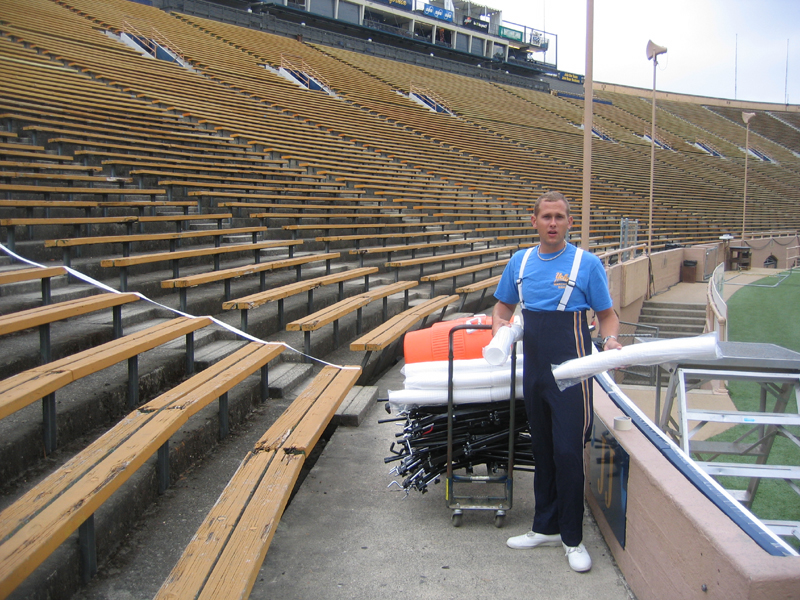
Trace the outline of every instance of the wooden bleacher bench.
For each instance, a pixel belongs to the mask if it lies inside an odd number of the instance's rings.
[[[0,219],[0,226],[6,227],[7,239],[9,248],[13,251],[15,250],[16,241],[15,226],[24,226],[30,228],[38,226],[72,225],[76,236],[80,236],[81,232],[81,226],[86,224],[87,230],[87,236],[91,234],[90,226],[94,224],[125,224],[130,232],[133,224],[139,219],[134,216],[123,217],[89,217],[55,218],[51,217],[39,218],[18,218]]]
[[[167,194],[165,189],[116,188],[107,188],[89,187],[83,188],[68,186],[46,186],[30,185],[0,184],[0,192],[16,193],[21,194],[43,194],[47,200],[51,194],[73,195],[77,194],[82,195],[102,195],[105,201],[109,195],[117,196],[132,195],[139,196],[143,195],[153,197]]]
[[[82,172],[93,173],[101,172],[104,168],[100,166],[68,165],[62,164],[43,163],[35,162],[5,161],[0,161],[0,167],[9,167],[17,169],[31,169],[35,170],[39,169],[50,170],[48,169],[59,170],[75,171]]]
[[[0,316],[0,336],[40,326],[45,326],[56,321],[67,319],[107,308],[118,308],[123,304],[136,301],[140,298],[134,293],[105,293],[43,306]],[[121,335],[121,324],[115,323],[115,331]]]
[[[0,200],[0,207],[15,208],[24,208],[26,211],[27,218],[33,218],[33,210],[36,208],[43,208],[46,217],[49,217],[51,208],[83,209],[86,217],[89,218],[91,213],[91,209],[99,206],[99,202],[87,201],[62,201],[40,200],[7,200]]]
[[[266,273],[279,269],[295,267],[297,282],[301,279],[301,265],[324,261],[326,265],[326,272],[330,272],[331,261],[340,257],[340,253],[326,253],[300,256],[237,267],[166,280],[161,281],[161,287],[167,289],[178,289],[181,309],[184,313],[187,309],[187,289],[211,282],[224,281],[224,300],[229,302],[231,295],[230,284],[233,279],[256,273],[260,274],[260,291],[265,293],[266,285]]]
[[[456,289],[456,281],[458,276],[469,274],[473,274],[473,283],[475,283],[475,275],[479,272],[489,270],[491,276],[492,269],[499,268],[504,268],[511,258],[507,258],[469,266],[424,276],[420,278],[420,282],[427,282],[431,283],[431,294],[435,294],[435,283],[444,279],[452,278],[453,282],[453,293],[458,293]]]
[[[470,245],[470,250],[474,249],[474,244],[479,243],[484,243],[488,246],[495,238],[468,238],[456,240],[438,241],[434,244],[427,242],[421,243],[387,246],[372,246],[364,248],[359,248],[349,251],[350,254],[358,255],[361,262],[360,266],[363,266],[363,259],[365,255],[372,254],[387,254],[387,261],[391,261],[391,255],[396,252],[411,252],[411,258],[415,258],[415,251],[421,249],[432,249],[434,256],[438,248],[449,246],[453,247],[454,251],[456,246]]]
[[[0,143],[0,150],[15,149],[24,149],[30,151],[45,152],[45,147],[43,146],[32,144],[16,142],[11,143]]]
[[[248,598],[304,462],[341,403],[361,374],[361,369],[351,366],[341,369],[327,365],[273,424],[249,452],[190,542],[181,557],[156,595],[155,600],[182,598]]]
[[[51,303],[51,278],[59,276],[66,275],[68,271],[63,267],[44,267],[46,268],[33,267],[0,272],[0,285],[36,280],[41,280],[42,298],[42,304],[47,305]]]
[[[418,321],[422,320],[420,327],[424,328],[430,315],[441,309],[442,313],[440,318],[443,317],[448,306],[459,299],[458,295],[443,295],[432,298],[393,317],[351,343],[350,351],[366,351],[362,364],[362,368],[366,367],[371,353],[375,351],[380,351],[384,349],[411,329]]]
[[[208,317],[196,318],[181,317],[154,326],[26,371],[0,381],[0,420],[38,400],[43,399],[43,427],[45,448],[48,453],[55,449],[57,442],[56,407],[55,392],[72,382],[113,365],[124,360],[128,361],[128,406],[130,410],[139,403],[138,354],[182,336],[187,336],[187,372],[192,373],[194,359],[191,350],[193,346],[188,339],[194,331],[212,323]]]
[[[219,257],[223,254],[251,251],[254,253],[254,262],[260,263],[260,250],[269,248],[288,247],[290,259],[293,253],[293,246],[301,244],[303,240],[278,240],[244,244],[233,244],[219,247],[152,253],[120,258],[101,260],[101,266],[107,268],[116,267],[120,269],[120,291],[127,291],[127,270],[130,266],[168,261],[172,263],[173,278],[179,278],[179,263],[180,259],[207,256],[214,256],[214,270],[219,270]]]
[[[410,229],[424,227],[439,227],[443,228],[450,224],[446,222],[423,222],[419,223],[362,223],[340,224],[332,224],[284,225],[282,229],[292,231],[293,239],[296,239],[298,231],[320,229],[325,231],[336,230],[346,230],[350,229],[354,230],[370,228],[375,229],[389,229],[393,228],[404,229]]]
[[[423,237],[429,243],[431,243],[431,238],[442,236],[448,241],[453,234],[465,238],[471,232],[471,230],[458,230],[421,231],[413,232],[405,231],[397,233],[388,233],[382,232],[375,234],[360,234],[342,235],[324,236],[313,238],[319,242],[325,242],[327,252],[330,246],[330,242],[345,241],[356,241],[356,251],[361,247],[360,242],[366,240],[380,240],[385,247],[389,239],[403,239],[407,241],[412,238]]]
[[[149,210],[151,216],[156,216],[156,208],[180,208],[185,216],[189,214],[189,208],[197,206],[197,202],[192,201],[158,200],[151,200],[149,201],[102,201],[97,203],[98,207],[102,209],[103,216],[108,216],[108,208],[133,208],[137,210],[139,217],[144,217],[145,210]],[[213,218],[213,215],[207,215],[208,218]]]
[[[97,509],[153,455],[158,453],[158,478],[163,492],[169,484],[169,439],[191,417],[219,397],[221,413],[227,414],[227,392],[246,378],[259,370],[265,375],[264,367],[284,350],[284,345],[251,343],[243,348],[137,409],[0,513],[0,589],[10,593],[63,542],[79,527],[86,542],[81,564],[84,579],[88,580],[96,571],[93,516]]]
[[[222,221],[228,220],[232,218],[232,213],[207,213],[203,214],[164,215],[140,216],[139,223],[145,223],[152,222],[156,223],[161,222],[175,222],[176,226],[176,232],[183,231],[188,223],[192,221],[213,220],[217,221],[217,227],[222,229]]]
[[[187,197],[208,198],[214,200],[220,198],[236,199],[240,201],[245,199],[262,200],[266,200],[274,202],[302,202],[307,201],[314,202],[329,201],[341,203],[360,203],[365,201],[361,198],[357,197],[344,197],[340,196],[330,197],[287,194],[268,194],[241,192],[224,192],[204,191],[188,191]],[[350,196],[361,192],[348,190],[336,193],[346,193]]]
[[[171,159],[167,158],[159,158],[164,162],[153,162],[153,156],[134,156],[122,155],[129,159],[111,159],[101,161],[102,165],[110,166],[113,174],[115,167],[144,167],[153,169],[152,174],[160,174],[164,171],[154,170],[158,168],[207,173],[280,175],[294,177],[306,177],[317,178],[313,175],[307,175],[305,169],[292,168],[286,167],[284,161],[263,161],[263,163],[274,163],[272,164],[251,164],[213,163],[201,161]],[[136,174],[132,170],[129,174]]]
[[[467,298],[469,294],[478,291],[482,292],[479,302],[479,306],[481,304],[485,296],[486,290],[498,284],[502,275],[492,276],[484,280],[456,288],[455,292],[461,295],[462,301],[458,311],[462,311],[466,302]]]
[[[71,257],[70,248],[89,245],[108,244],[122,244],[124,257],[130,256],[131,246],[134,242],[170,241],[170,252],[176,251],[181,240],[202,237],[214,237],[215,246],[219,248],[222,237],[227,236],[243,234],[252,236],[252,242],[256,244],[258,234],[266,231],[266,227],[245,227],[241,228],[189,231],[183,231],[175,233],[151,234],[132,234],[109,236],[80,237],[59,239],[45,240],[44,247],[60,247],[63,251],[62,261],[66,266],[70,266]],[[131,224],[138,221],[138,217],[129,217]]]
[[[518,245],[514,244],[487,248],[479,250],[468,251],[448,254],[391,261],[386,262],[385,266],[395,268],[396,277],[399,277],[399,272],[401,268],[419,265],[420,269],[419,278],[424,276],[423,268],[427,264],[441,263],[444,269],[444,263],[454,260],[460,260],[463,268],[464,261],[468,258],[482,257],[488,254],[495,254],[498,261],[497,255],[503,252],[507,252],[511,253],[518,248]]]
[[[163,167],[173,169],[183,169],[196,172],[179,172],[153,169],[134,169],[129,171],[129,175],[138,176],[141,183],[143,176],[148,176],[178,178],[190,178],[198,180],[221,181],[229,181],[241,183],[265,183],[269,182],[276,183],[284,181],[275,177],[289,177],[293,179],[304,179],[321,180],[326,178],[320,175],[310,175],[302,169],[290,169],[283,167],[273,167],[265,171],[263,166],[260,170],[227,169],[220,167],[212,167],[204,168],[200,166],[175,165],[169,164]],[[142,163],[138,163],[122,161],[104,161],[104,164],[142,166]],[[261,177],[231,177],[230,174],[257,175],[261,173]],[[217,172],[224,175],[211,175],[202,173]]]
[[[4,149],[0,149],[0,156],[10,157],[10,156],[32,160],[45,160],[65,162],[72,162],[75,160],[73,156],[52,154],[43,152],[30,151],[23,149],[25,148],[22,144],[19,145],[20,150],[6,148]]]
[[[369,275],[378,272],[378,267],[363,267],[365,268],[352,269],[334,274],[329,274],[315,278],[303,280],[298,279],[295,283],[285,285],[240,298],[223,302],[223,310],[229,310],[236,309],[240,310],[240,330],[247,332],[248,324],[248,311],[272,301],[278,301],[278,309],[279,327],[285,327],[284,304],[285,298],[304,292],[308,292],[307,313],[313,313],[313,290],[326,285],[339,284],[339,301],[344,299],[343,283],[346,281],[363,276],[365,280],[365,289],[369,290]]]
[[[313,213],[291,212],[280,213],[276,212],[260,212],[249,214],[250,218],[257,218],[261,220],[262,224],[269,227],[269,219],[293,219],[296,221],[303,219],[320,219],[324,220],[326,225],[330,225],[330,219],[353,219],[366,218],[379,220],[382,219],[398,219],[411,216],[415,218],[420,217],[427,217],[427,214],[418,214],[412,215],[400,213]]]
[[[328,211],[353,211],[354,215],[361,211],[375,211],[378,207],[374,205],[342,204],[344,205],[328,204],[312,204],[302,203],[298,204],[277,202],[222,202],[217,204],[217,208],[224,209],[230,209],[232,208],[237,210],[237,216],[241,216],[244,209],[275,209],[283,211],[294,210],[301,211],[305,210]],[[255,216],[252,212],[249,216]]]
[[[0,171],[0,177],[7,180],[16,179],[56,180],[67,181],[70,186],[72,182],[91,183],[116,183],[120,185],[129,184],[133,182],[133,178],[83,175],[48,173],[15,172],[11,171]]]
[[[277,183],[281,185],[256,185],[231,178],[226,178],[225,182],[221,182],[219,177],[214,182],[183,180],[159,180],[156,184],[160,186],[195,187],[202,187],[210,189],[219,189],[242,190],[246,192],[276,192],[289,191],[294,194],[337,193],[344,191],[341,185],[325,181],[288,181],[270,182],[270,180],[260,180],[262,184]],[[290,186],[307,186],[298,188]]]
[[[286,329],[290,331],[303,331],[305,354],[311,355],[311,332],[319,329],[327,324],[334,323],[335,346],[338,346],[338,320],[352,312],[357,311],[357,334],[362,335],[362,308],[375,300],[383,299],[383,319],[388,320],[388,296],[401,292],[405,292],[404,308],[408,307],[408,290],[418,285],[417,281],[399,281],[392,284],[382,286],[348,298],[287,324]]]

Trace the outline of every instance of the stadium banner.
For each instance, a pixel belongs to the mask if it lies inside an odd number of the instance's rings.
[[[395,8],[411,11],[413,10],[413,4],[412,0],[372,0],[378,2],[389,5]]]
[[[489,23],[469,16],[464,16],[462,22],[463,26],[481,31],[488,34],[489,27]]]
[[[443,8],[428,4],[424,4],[424,15],[432,17],[441,20],[450,22],[454,22],[454,15],[453,11],[450,11]]]
[[[558,79],[565,81],[574,83],[579,84],[584,84],[584,76],[576,74],[563,72],[558,72]]]
[[[499,36],[505,38],[520,42],[522,42],[524,38],[523,32],[501,26],[499,28]]]

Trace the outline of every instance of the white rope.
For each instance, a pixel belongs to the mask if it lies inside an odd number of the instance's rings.
[[[361,367],[334,364],[304,353],[284,342],[269,342],[253,336],[214,317],[209,315],[202,317],[186,313],[159,303],[138,292],[131,292],[143,300],[177,315],[189,318],[207,318],[217,325],[241,337],[253,342],[264,344],[277,344],[323,365],[345,370],[353,370]],[[121,294],[124,293],[92,278],[70,267],[64,266],[65,270],[72,276],[93,286],[111,293]],[[12,258],[36,268],[47,268],[42,265],[18,255],[0,242],[0,249]]]

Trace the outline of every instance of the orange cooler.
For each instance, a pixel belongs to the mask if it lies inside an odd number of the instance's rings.
[[[404,341],[404,357],[406,363],[426,362],[448,360],[448,337],[451,328],[457,325],[466,324],[482,324],[491,325],[492,317],[483,315],[478,315],[471,317],[436,323],[428,328],[406,333]],[[492,333],[490,329],[473,330],[465,329],[456,332],[453,337],[454,360],[482,358],[482,349],[489,344],[492,338]]]

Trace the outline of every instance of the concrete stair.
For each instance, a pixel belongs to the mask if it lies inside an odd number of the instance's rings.
[[[688,304],[653,301],[646,301],[643,305],[639,320],[639,324],[659,327],[659,338],[672,338],[696,336],[703,333],[705,325],[705,312],[706,308],[704,304]]]
[[[646,325],[652,327],[658,327],[658,337],[664,339],[698,336],[705,332],[705,304],[689,304],[658,301],[645,301],[640,314],[639,325]],[[623,370],[623,383],[633,385],[654,385],[655,367],[643,366],[633,366]],[[653,330],[638,327],[636,333],[653,335]],[[666,385],[670,375],[662,370],[661,375],[662,385]]]

